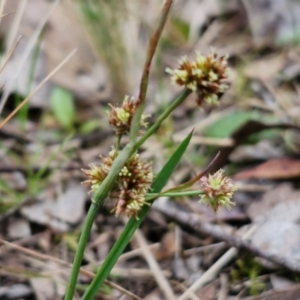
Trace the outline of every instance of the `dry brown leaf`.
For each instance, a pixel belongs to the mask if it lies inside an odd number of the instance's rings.
[[[153,252],[153,256],[154,255],[156,260],[161,260],[171,258],[174,253],[176,249],[174,233],[174,231],[169,231],[164,235],[162,240],[161,242],[161,246],[159,249],[155,249]]]
[[[249,77],[255,78],[263,80],[268,80],[272,78],[277,75],[284,66],[285,62],[285,59],[284,54],[276,54],[276,55],[269,57],[264,57],[259,60],[251,62],[247,67],[245,71],[245,74]]]
[[[234,177],[234,179],[239,180],[244,180],[253,178],[270,179],[275,179],[292,178],[300,176],[300,159],[295,159],[284,157],[286,158],[273,159],[259,165],[253,168],[237,173]]]
[[[206,286],[199,292],[197,294],[201,300],[212,300],[216,299],[218,289],[217,287],[218,283],[219,282],[215,281]]]

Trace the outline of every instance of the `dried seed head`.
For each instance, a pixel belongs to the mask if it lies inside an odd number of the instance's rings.
[[[145,197],[149,190],[154,178],[151,165],[150,163],[143,159],[136,153],[130,157],[117,176],[116,182],[109,195],[109,199],[115,201],[115,205],[113,209],[114,214],[117,216],[124,214],[128,216],[137,218],[139,210],[147,203]],[[107,157],[102,158],[102,162],[99,166],[91,165],[89,170],[82,170],[87,175],[89,179],[84,182],[91,186],[91,191],[94,192],[101,184],[109,172],[113,162],[117,155],[117,150],[112,150]]]
[[[132,120],[133,117],[137,108],[137,102],[133,99],[135,98],[129,98],[129,96],[125,96],[121,107],[117,107],[110,104],[111,110],[110,114],[109,115],[109,123],[113,126],[115,130],[117,135],[120,136],[129,132]],[[148,123],[145,121],[148,116],[144,115],[143,114],[141,118],[141,122],[140,126],[143,127],[147,127]]]
[[[179,64],[178,68],[173,70],[169,68],[166,69],[166,72],[172,75],[171,80],[178,85],[185,86],[192,91],[197,93],[198,98],[197,103],[200,107],[203,103],[210,104],[218,104],[219,96],[227,90],[229,86],[223,81],[227,79],[227,56],[218,57],[214,51],[213,51],[207,56],[203,56],[200,52],[196,52],[196,61],[188,61],[187,57],[185,56],[179,59]]]
[[[212,175],[205,176],[200,179],[200,183],[203,194],[200,195],[200,202],[204,203],[207,205],[212,207],[215,213],[219,207],[223,206],[229,209],[236,204],[231,201],[234,191],[236,191],[236,187],[232,183],[231,179],[227,177],[223,174],[224,170],[221,169]]]

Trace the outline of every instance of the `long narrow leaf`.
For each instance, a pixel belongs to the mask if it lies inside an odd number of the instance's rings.
[[[93,298],[111,271],[113,267],[129,242],[134,233],[140,225],[144,219],[150,208],[152,203],[149,205],[144,205],[139,215],[139,219],[132,218],[129,220],[120,236],[109,253],[106,259],[97,273],[96,276],[88,288],[83,296],[82,300],[94,299]],[[180,161],[188,146],[192,136],[192,131],[179,146],[164,166],[156,178],[152,185],[151,192],[155,193],[159,193],[163,188],[166,184]]]

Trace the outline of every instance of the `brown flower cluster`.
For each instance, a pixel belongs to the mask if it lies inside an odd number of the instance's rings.
[[[179,59],[179,64],[178,68],[173,70],[169,68],[166,69],[166,72],[172,75],[171,80],[175,83],[182,86],[185,86],[192,91],[197,93],[198,98],[197,103],[200,107],[203,103],[210,104],[218,104],[219,96],[227,90],[229,86],[224,82],[227,78],[227,56],[223,56],[219,57],[213,50],[209,55],[205,57],[200,52],[196,52],[196,61],[189,61],[186,56]]]
[[[224,170],[221,169],[212,175],[205,176],[200,179],[200,183],[203,194],[200,195],[200,201],[213,208],[214,211],[216,212],[219,207],[223,206],[229,209],[236,204],[231,201],[234,191],[236,191],[236,187],[232,183],[231,179],[227,177],[223,174]]]
[[[109,199],[115,201],[115,205],[113,211],[117,217],[123,213],[129,217],[133,217],[137,218],[138,213],[143,205],[147,204],[145,197],[151,186],[153,179],[153,174],[151,164],[144,160],[136,153],[129,159],[119,173],[115,184],[109,195]],[[91,186],[91,191],[95,191],[97,189],[108,174],[114,160],[118,154],[116,150],[112,150],[107,157],[102,158],[102,163],[100,166],[90,165],[90,169],[83,171],[89,179],[84,182]]]
[[[133,117],[136,111],[137,107],[136,100],[135,102],[134,98],[129,98],[129,96],[125,96],[124,100],[121,107],[114,106],[110,104],[111,110],[110,114],[109,115],[109,123],[113,126],[115,130],[117,135],[120,136],[129,132],[132,120]],[[140,126],[145,127],[147,127],[147,122],[146,124],[145,119],[148,117],[144,115],[143,114],[141,118],[141,122]]]

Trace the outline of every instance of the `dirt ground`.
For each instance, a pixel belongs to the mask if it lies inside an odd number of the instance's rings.
[[[235,204],[230,211],[222,207],[216,212],[199,202],[199,197],[158,198],[109,275],[109,280],[136,295],[135,299],[268,300],[295,300],[300,298],[300,184],[300,2],[291,0],[227,0],[178,0],[174,3],[155,56],[151,71],[145,110],[150,126],[183,88],[172,84],[165,68],[176,68],[179,57],[195,58],[195,50],[207,55],[212,47],[219,55],[228,55],[230,88],[222,95],[218,106],[197,107],[195,96],[191,95],[160,127],[142,147],[140,156],[151,161],[156,175],[179,143],[194,129],[193,137],[187,151],[168,184],[170,188],[181,184],[203,170],[220,150],[220,156],[209,171],[213,173],[222,167],[238,189],[232,200]],[[31,96],[29,101],[0,131],[0,299],[63,299],[83,222],[91,202],[89,187],[80,183],[86,179],[81,169],[101,162],[100,155],[106,156],[117,139],[108,122],[109,104],[119,105],[126,95],[137,96],[149,38],[157,23],[162,4],[160,0],[144,1],[90,1],[2,0],[0,6],[1,72],[0,76],[1,96],[0,104],[1,122],[76,48],[69,60]],[[75,299],[79,299],[121,232],[126,221],[111,214],[114,204],[107,200],[100,209],[92,230],[82,265],[87,272],[80,272]],[[127,293],[105,284],[95,299],[132,299]]]

